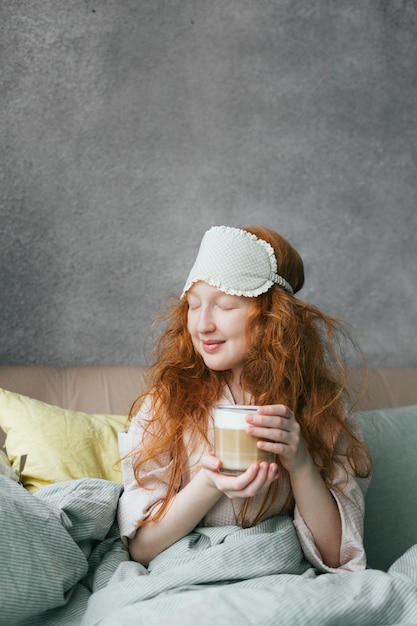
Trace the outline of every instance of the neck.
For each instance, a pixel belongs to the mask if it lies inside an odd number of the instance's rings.
[[[246,393],[244,391],[240,383],[232,379],[227,382],[227,385],[234,400],[235,404],[242,404],[240,405],[250,404],[250,396]]]

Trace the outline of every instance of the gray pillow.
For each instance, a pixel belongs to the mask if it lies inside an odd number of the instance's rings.
[[[69,533],[70,521],[64,512],[53,508],[32,495],[16,482],[0,474],[0,526],[1,530],[0,557],[1,624],[29,623],[31,618],[52,608],[65,604],[68,598],[66,594],[87,572],[88,565],[85,557]]]
[[[357,416],[362,427],[365,440],[372,455],[374,466],[372,479],[366,496],[365,529],[364,538],[369,567],[386,571],[393,562],[398,558],[411,546],[417,543],[417,405],[405,407],[365,411],[358,412]]]

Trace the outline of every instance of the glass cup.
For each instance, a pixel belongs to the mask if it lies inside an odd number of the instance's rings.
[[[258,406],[232,405],[215,405],[214,410],[215,446],[215,455],[222,461],[222,465],[219,471],[228,474],[239,474],[243,472],[253,463],[260,463],[264,461],[270,463],[275,462],[275,454],[270,452],[264,451],[257,447],[257,438],[247,434],[246,429],[248,425],[246,421],[246,415],[257,412]]]

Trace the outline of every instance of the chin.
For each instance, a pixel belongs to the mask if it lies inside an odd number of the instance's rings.
[[[207,359],[203,359],[206,366],[206,367],[212,371],[219,372],[227,371],[228,369],[221,365],[222,364],[210,363]]]

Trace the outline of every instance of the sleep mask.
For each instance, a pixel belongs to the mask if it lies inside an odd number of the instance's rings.
[[[183,298],[194,283],[201,281],[210,285],[229,295],[255,297],[269,290],[275,283],[293,295],[293,289],[286,279],[277,274],[277,263],[274,251],[271,245],[253,234],[242,229],[224,226],[214,226],[207,231],[202,239],[197,257],[187,279],[181,298]]]

